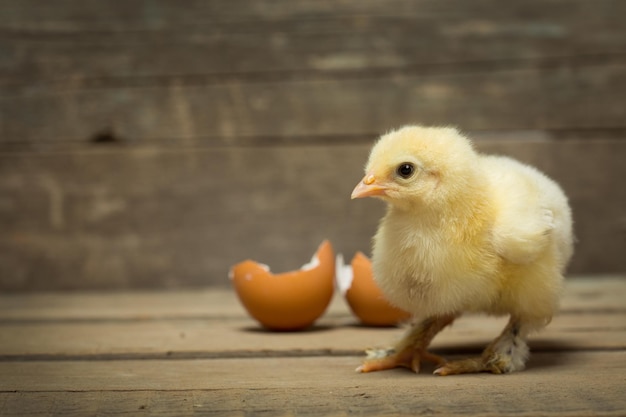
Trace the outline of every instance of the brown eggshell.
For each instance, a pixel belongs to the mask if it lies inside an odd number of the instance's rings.
[[[241,302],[250,315],[268,329],[287,331],[304,329],[313,324],[315,320],[322,315],[330,303],[334,289],[334,280],[335,262],[333,250],[329,241],[324,241],[319,247],[311,262],[299,270],[277,274],[272,274],[267,267],[256,262],[249,260],[239,263],[231,268],[231,278],[237,294]]]
[[[353,275],[351,286],[345,293],[345,297],[352,311],[360,320],[364,324],[372,326],[390,326],[395,325],[410,318],[410,314],[390,304],[385,298],[382,292],[376,283],[373,276],[371,261],[363,254],[359,252],[353,258],[351,263]]]

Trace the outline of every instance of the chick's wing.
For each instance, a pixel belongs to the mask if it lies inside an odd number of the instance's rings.
[[[493,199],[495,216],[492,233],[494,248],[499,255],[513,263],[524,264],[534,261],[549,248],[554,239],[553,233],[557,225],[557,217],[563,211],[562,207],[566,200],[558,185],[535,169],[508,158],[488,156],[482,158],[483,167],[488,174]]]

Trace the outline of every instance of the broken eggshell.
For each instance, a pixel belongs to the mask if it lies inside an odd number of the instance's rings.
[[[303,329],[309,327],[324,313],[332,298],[334,290],[335,259],[332,247],[329,241],[323,241],[310,262],[298,270],[277,274],[271,273],[268,266],[249,260],[245,261],[233,266],[230,271],[230,276],[239,299],[249,314],[266,328],[273,330],[290,331]]]
[[[371,326],[393,326],[409,319],[411,314],[390,304],[386,299],[374,279],[370,260],[362,252],[357,252],[349,265],[345,265],[341,254],[337,256],[336,265],[336,272],[337,286],[354,314],[363,324]]]

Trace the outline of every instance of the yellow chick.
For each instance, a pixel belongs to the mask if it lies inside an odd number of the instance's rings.
[[[419,373],[421,360],[437,363],[435,374],[443,375],[478,372],[504,373],[523,370],[529,354],[526,340],[529,333],[545,327],[557,310],[565,268],[573,252],[572,215],[566,196],[557,184],[534,168],[506,157],[482,155],[474,150],[471,142],[455,129],[408,126],[382,136],[371,151],[363,180],[353,189],[352,198],[377,197],[389,204],[374,239],[372,262],[375,279],[391,303],[413,314],[414,320],[403,338],[394,348],[372,350],[357,371],[368,372],[403,366]],[[510,316],[509,322],[499,337],[489,344],[480,357],[448,362],[426,350],[436,334],[465,312],[471,312]]]

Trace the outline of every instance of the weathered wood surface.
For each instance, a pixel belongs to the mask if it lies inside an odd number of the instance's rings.
[[[97,362],[49,362],[0,364],[5,376],[0,386],[17,390],[12,393],[0,392],[4,415],[105,415],[120,413],[156,415],[204,415],[227,416],[265,415],[280,416],[341,416],[357,414],[366,416],[441,415],[487,416],[492,415],[539,416],[623,416],[626,409],[623,373],[626,363],[626,353],[609,351],[600,353],[579,352],[535,354],[524,372],[508,376],[478,375],[458,377],[437,377],[426,374],[415,375],[403,370],[364,375],[354,373],[355,357],[307,358],[230,359],[222,361],[204,360]]]
[[[285,355],[358,354],[364,347],[378,344],[382,338],[391,340],[401,335],[402,329],[376,329],[359,326],[338,293],[324,316],[312,331],[301,333],[296,339],[289,333],[266,334],[250,317],[245,317],[232,290],[213,290],[196,293],[179,293],[101,294],[10,296],[0,296],[0,359],[45,359],[59,356],[69,358],[109,357],[128,358],[147,356],[154,358],[210,358],[267,355]],[[532,348],[548,351],[571,349],[626,349],[626,304],[624,300],[625,284],[617,277],[598,277],[591,280],[573,279],[569,281],[561,315],[556,316],[548,332],[535,335],[532,340]],[[505,318],[468,317],[458,320],[451,329],[446,329],[433,346],[440,350],[453,351],[460,346],[473,351],[479,350],[498,334],[507,322]]]
[[[226,5],[221,2],[120,2],[104,8],[98,2],[60,1],[54,8],[31,1],[3,2],[0,17],[1,39],[7,51],[2,80],[4,85],[21,85],[26,80],[52,82],[70,87],[126,83],[135,84],[166,82],[173,76],[187,76],[196,81],[236,78],[251,79],[275,79],[282,75],[302,77],[313,74],[327,74],[331,71],[357,71],[360,75],[387,69],[437,69],[437,64],[453,71],[463,70],[463,65],[483,67],[568,58],[590,59],[622,54],[626,45],[622,32],[624,5],[618,0],[598,1],[591,5],[583,0],[509,2],[505,8],[496,1],[433,1],[345,2],[339,5],[334,2],[290,1],[260,2],[239,1]]]
[[[158,290],[123,292],[53,292],[26,294],[0,294],[0,323],[43,322],[119,321],[206,319],[242,319],[242,307],[236,301],[236,294],[230,289],[213,287],[190,290],[182,290],[170,291]],[[560,312],[570,314],[589,313],[597,314],[624,310],[626,306],[624,299],[624,285],[620,275],[610,276],[573,277],[566,282],[564,296],[561,302]],[[337,292],[325,316],[337,317],[345,316],[347,311],[341,298]]]
[[[490,71],[469,71],[458,74],[400,75],[353,80],[349,79],[292,81],[261,83],[224,82],[217,85],[153,86],[136,88],[72,89],[50,87],[42,91],[16,96],[9,94],[0,100],[0,111],[4,116],[0,137],[12,146],[33,142],[38,145],[56,141],[78,143],[87,142],[100,132],[110,129],[126,141],[174,141],[181,145],[200,142],[236,143],[238,137],[291,138],[292,143],[303,135],[323,136],[342,135],[365,138],[413,121],[425,124],[460,126],[464,129],[482,130],[497,129],[583,129],[624,128],[626,85],[626,59],[609,65],[584,64],[575,70],[567,69],[548,71],[538,68],[514,68]],[[589,110],[599,102],[602,110]]]
[[[460,1],[345,2],[342,6],[307,1],[252,4],[240,0],[235,7],[215,3],[117,2],[104,9],[96,2],[65,1],[52,8],[33,2],[14,1],[0,4],[0,41],[6,49],[0,79],[2,87],[0,137],[3,146],[57,142],[84,143],[102,130],[111,129],[128,141],[165,140],[186,143],[190,140],[233,143],[248,136],[297,141],[301,135],[373,135],[407,122],[457,124],[466,129],[537,129],[624,128],[624,28],[624,2],[599,0],[592,8],[586,1],[512,2],[504,8],[496,0],[467,3]]]
[[[248,257],[266,263],[277,272],[297,268],[307,261],[321,240],[329,238],[337,251],[350,257],[358,250],[369,254],[370,242],[385,207],[378,201],[350,201],[350,192],[360,178],[369,145],[317,146],[301,147],[250,147],[233,151],[227,148],[193,150],[115,149],[96,152],[77,152],[0,154],[0,186],[3,190],[0,214],[0,287],[12,290],[91,288],[119,288],[216,284],[227,285],[229,266]],[[576,220],[577,252],[569,271],[618,271],[626,267],[626,205],[626,188],[618,185],[617,178],[626,178],[626,166],[618,155],[626,153],[626,141],[595,142],[584,140],[553,141],[540,134],[525,140],[497,140],[486,137],[477,143],[482,151],[516,155],[538,167],[561,183],[570,197]],[[81,281],[73,272],[80,271]]]
[[[291,333],[267,333],[246,316],[232,292],[216,289],[191,292],[60,293],[0,295],[0,416],[39,415],[103,415],[118,414],[243,416],[260,414],[276,416],[413,415],[426,413],[439,415],[614,416],[625,415],[626,325],[626,281],[623,276],[578,278],[568,281],[561,313],[545,331],[531,338],[532,355],[526,371],[503,376],[481,374],[439,378],[429,374],[430,366],[417,376],[403,369],[363,375],[354,373],[363,347],[391,343],[402,330],[358,327],[343,301],[337,297],[314,331]],[[476,354],[490,338],[497,334],[502,321],[477,316],[464,318],[437,338],[436,349],[449,357]]]
[[[193,359],[255,357],[260,355],[279,356],[359,355],[364,348],[385,344],[400,337],[402,331],[398,329],[384,330],[360,327],[352,317],[329,317],[319,321],[318,326],[296,338],[291,335],[268,335],[258,329],[258,325],[250,319],[228,320],[172,320],[152,322],[117,322],[93,324],[89,321],[82,323],[29,323],[3,324],[0,339],[0,359],[6,360],[105,359]],[[535,351],[554,352],[577,350],[613,350],[626,349],[626,312],[619,315],[612,313],[583,317],[576,315],[555,318],[548,332],[533,336],[530,345]],[[447,353],[478,353],[499,334],[506,324],[506,319],[467,317],[459,320],[452,328],[445,330],[433,344],[433,349]]]
[[[623,273],[626,269],[626,190],[619,181],[626,176],[626,54],[626,2],[616,0],[509,1],[506,6],[495,0],[466,1],[462,0],[323,1],[116,1],[112,2],[61,0],[53,5],[34,0],[0,1],[0,231],[0,289],[14,291],[69,289],[185,287],[225,283],[229,265],[250,256],[281,270],[300,266],[323,238],[331,238],[340,252],[366,251],[383,206],[370,202],[350,203],[346,197],[359,176],[370,144],[379,133],[407,123],[454,124],[480,139],[480,149],[504,153],[538,166],[563,184],[573,203],[579,242],[571,273]]]

